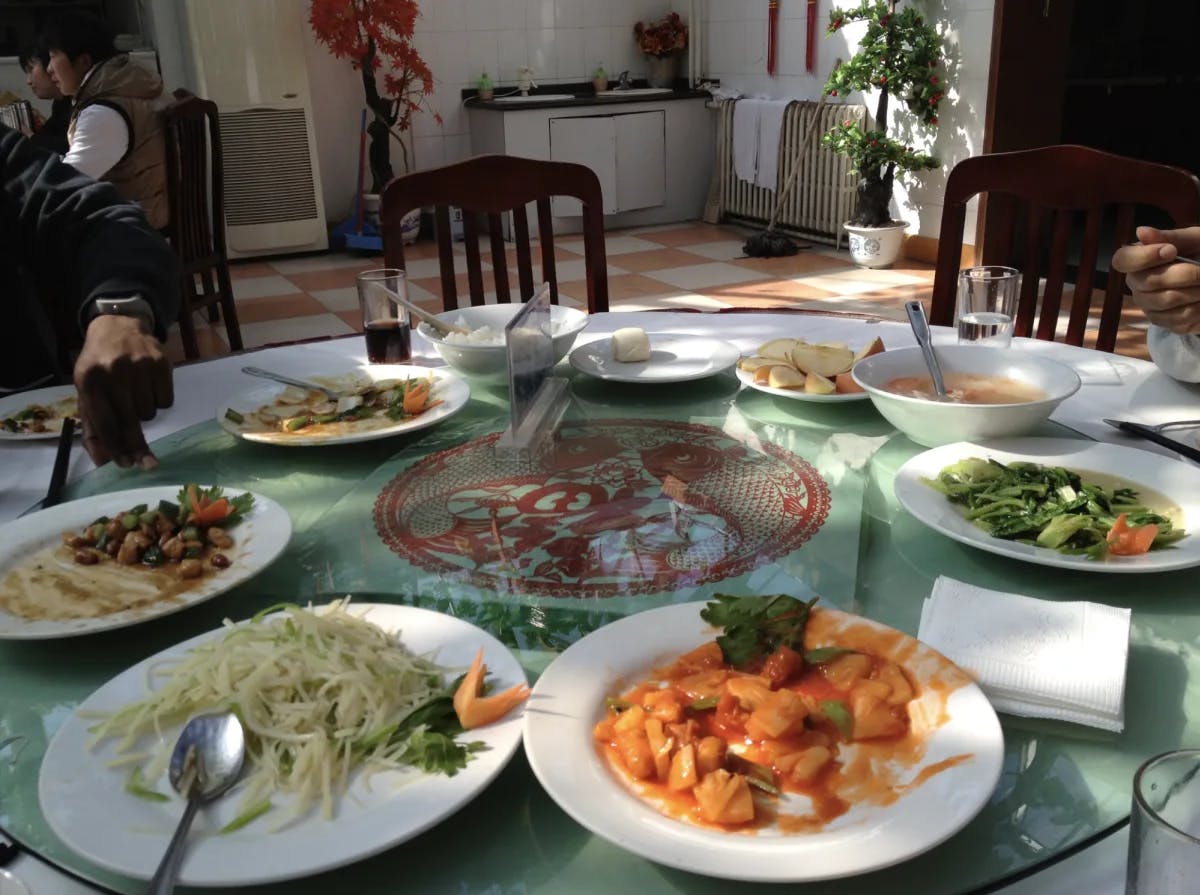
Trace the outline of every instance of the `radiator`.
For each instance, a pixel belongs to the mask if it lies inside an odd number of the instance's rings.
[[[866,119],[866,107],[860,104],[826,104],[822,107],[815,101],[795,101],[786,109],[781,137],[778,183],[781,189],[796,164],[802,165],[798,180],[787,197],[776,228],[816,241],[830,242],[839,247],[844,233],[842,225],[852,214],[856,185],[848,158],[820,146],[820,137],[838,123],[849,119],[862,128]],[[735,101],[724,101],[720,104],[718,171],[721,182],[720,219],[765,225],[771,218],[778,194],[738,178],[734,171],[732,145]],[[815,113],[818,117],[816,128],[806,146],[801,146]]]

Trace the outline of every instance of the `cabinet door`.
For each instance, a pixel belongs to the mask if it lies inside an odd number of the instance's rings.
[[[604,203],[604,214],[611,214],[617,212],[617,167],[616,130],[612,116],[596,117],[567,117],[550,119],[550,160],[583,164],[595,172],[600,182]],[[581,216],[581,203],[572,197],[553,197],[552,210],[555,217]]]
[[[616,211],[625,211],[660,206],[666,202],[665,136],[665,111],[660,110],[614,116],[616,136]]]

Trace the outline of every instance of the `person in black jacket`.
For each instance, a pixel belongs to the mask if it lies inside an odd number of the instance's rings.
[[[32,143],[64,156],[68,148],[67,130],[72,108],[71,99],[63,96],[48,71],[49,52],[42,47],[26,51],[18,56],[19,63],[27,78],[27,83],[35,97],[52,102],[50,117],[46,118],[41,127],[29,137]]]
[[[160,343],[179,310],[178,263],[167,242],[149,226],[139,205],[120,199],[111,185],[91,180],[10,128],[0,126],[0,270],[6,273],[0,297],[6,324],[0,334],[0,391],[18,390],[55,376],[62,378],[69,367],[77,389],[85,449],[98,465],[111,460],[122,466],[153,467],[156,463],[139,425],[173,403],[172,369]]]

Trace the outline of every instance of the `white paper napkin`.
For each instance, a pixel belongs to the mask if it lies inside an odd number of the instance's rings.
[[[1131,610],[1086,602],[1053,602],[981,588],[943,576],[938,578],[922,609],[918,638],[941,652],[974,677],[998,711],[1022,716],[1062,720],[1119,732],[1123,729],[1123,710]]]

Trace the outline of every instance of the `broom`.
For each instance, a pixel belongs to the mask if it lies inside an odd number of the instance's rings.
[[[800,143],[800,156],[793,165],[786,182],[778,197],[771,217],[765,230],[750,237],[743,246],[744,255],[751,257],[779,257],[795,255],[802,246],[787,235],[775,232],[775,228],[787,197],[797,181],[811,139],[816,130],[821,110],[827,99],[827,95],[822,93]],[[811,245],[806,243],[803,247],[807,248]]]

